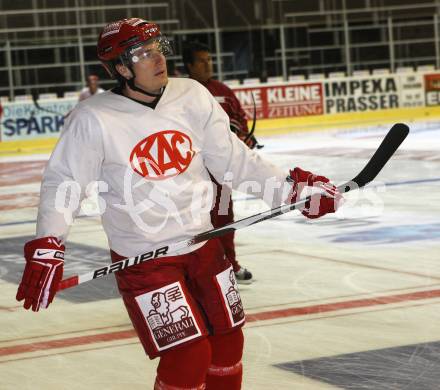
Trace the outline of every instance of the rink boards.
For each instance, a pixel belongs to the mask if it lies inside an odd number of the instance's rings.
[[[257,138],[261,136],[268,136],[295,132],[320,131],[328,129],[355,128],[362,128],[400,122],[405,121],[410,122],[420,120],[435,120],[440,117],[440,106],[434,106],[430,107],[424,107],[402,108],[365,112],[340,113],[325,115],[303,116],[283,118],[265,119],[257,119],[255,134]],[[12,140],[0,142],[0,156],[18,154],[50,153],[57,141],[58,137],[45,137],[41,138],[37,138],[18,140]],[[249,122],[249,128],[252,128],[252,119]]]

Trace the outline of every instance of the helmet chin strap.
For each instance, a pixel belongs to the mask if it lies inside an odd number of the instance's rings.
[[[163,86],[160,90],[160,93],[155,93],[149,92],[140,88],[135,85],[135,76],[130,79],[126,79],[126,81],[127,83],[130,88],[131,89],[137,92],[139,92],[150,97],[154,97],[156,98],[160,97],[163,94],[164,88]]]

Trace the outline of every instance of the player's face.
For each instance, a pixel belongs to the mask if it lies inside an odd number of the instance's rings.
[[[212,59],[208,51],[198,51],[193,54],[193,63],[187,65],[188,67],[190,77],[200,82],[205,83],[213,76],[213,68]]]
[[[147,91],[156,92],[158,91],[167,84],[168,79],[165,56],[160,49],[157,42],[153,42],[142,46],[132,53],[131,59],[131,63],[136,76],[136,84]]]
[[[95,77],[91,76],[88,78],[88,82],[89,90],[93,93],[95,93],[97,91],[98,87],[98,79]]]

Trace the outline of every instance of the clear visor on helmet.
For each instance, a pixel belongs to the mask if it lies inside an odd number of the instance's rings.
[[[170,43],[167,38],[163,36],[159,36],[151,39],[129,49],[126,54],[127,58],[132,65],[141,61],[146,61],[154,59],[158,55],[162,55],[167,56],[172,55],[172,49]]]

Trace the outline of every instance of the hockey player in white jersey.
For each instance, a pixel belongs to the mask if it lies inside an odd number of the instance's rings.
[[[228,117],[210,93],[200,84],[193,80],[168,78],[165,57],[172,49],[157,25],[138,18],[130,18],[110,23],[103,29],[98,42],[98,56],[107,70],[120,83],[117,88],[92,97],[78,104],[67,120],[64,131],[51,156],[43,176],[36,238],[25,245],[25,268],[16,298],[34,311],[47,307],[52,302],[63,273],[65,244],[69,228],[90,183],[100,182],[100,196],[105,203],[102,224],[107,235],[113,261],[146,252],[148,248],[179,241],[210,229],[210,209],[214,193],[208,171],[222,184],[227,176],[229,185],[236,189],[244,182],[252,182],[259,188],[258,195],[273,207],[286,201],[283,187],[289,186],[287,201],[296,201],[304,185],[319,185],[328,191],[328,196],[316,195],[302,212],[311,219],[336,210],[340,197],[333,185],[324,177],[296,168],[287,173],[268,162],[244,145],[230,130]],[[148,261],[116,273],[118,287],[136,332],[149,358],[160,357],[154,389],[184,389],[237,390],[241,388],[244,313],[233,271],[216,238],[180,253]],[[289,185],[286,181],[287,174],[293,180]],[[69,194],[68,199],[60,198],[60,194]],[[66,213],[65,203],[73,206]]]

